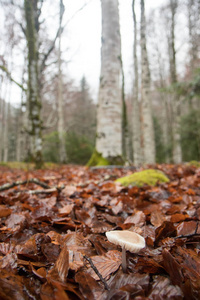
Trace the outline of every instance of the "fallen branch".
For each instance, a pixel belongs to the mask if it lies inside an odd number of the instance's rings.
[[[29,190],[28,193],[31,194],[49,194],[50,193],[59,191],[58,188],[54,187],[55,188],[51,188],[43,190]]]
[[[38,180],[39,179],[33,178],[32,179],[21,181],[11,182],[13,183],[7,183],[1,186],[0,187],[0,191],[2,191],[7,190],[16,186],[22,185],[30,183],[34,183],[44,188],[45,189],[51,189],[51,187],[47,184]]]
[[[106,290],[109,290],[109,286],[108,285],[101,274],[99,273],[98,269],[97,269],[92,261],[92,259],[86,256],[83,256],[90,264],[92,268],[97,275],[99,277],[103,284]]]

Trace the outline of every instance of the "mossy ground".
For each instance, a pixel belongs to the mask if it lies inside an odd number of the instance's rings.
[[[188,164],[191,166],[193,166],[197,168],[200,168],[200,162],[193,160],[194,161],[190,161]]]
[[[35,165],[33,163],[21,162],[0,162],[0,166],[4,166],[12,169],[16,169],[29,170],[33,170],[35,169]],[[44,165],[42,169],[52,169],[58,166],[57,164],[50,162],[46,162],[48,163],[44,163]]]
[[[90,159],[87,164],[88,167],[97,166],[105,166],[109,165],[109,161],[102,157],[102,155],[95,150],[94,151]]]
[[[124,165],[124,161],[122,157],[121,156],[111,157],[104,158],[100,153],[95,150],[94,151],[88,163],[87,164],[88,167],[99,166],[117,165]]]
[[[144,170],[118,179],[115,181],[120,183],[124,186],[128,186],[131,185],[140,187],[144,185],[146,185],[155,186],[158,182],[162,183],[163,182],[169,182],[169,180],[167,176],[162,172],[158,170],[151,169],[145,170]]]

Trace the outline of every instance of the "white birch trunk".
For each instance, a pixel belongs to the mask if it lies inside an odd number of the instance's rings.
[[[134,61],[134,76],[133,97],[133,118],[132,116],[133,122],[132,121],[133,127],[133,159],[134,163],[136,166],[141,164],[142,162],[142,158],[141,137],[141,132],[140,115],[140,111],[138,95],[139,91],[138,86],[138,68],[137,47],[137,21],[135,11],[135,0],[133,0],[132,5],[133,18],[134,26],[134,47],[133,51]]]
[[[122,106],[121,99],[120,76],[121,43],[119,21],[118,0],[101,0],[102,16],[102,38],[101,61],[101,69],[99,93],[97,117],[97,128],[96,149],[104,158],[122,156]]]
[[[143,139],[144,159],[144,163],[155,163],[155,142],[153,122],[152,115],[150,93],[150,75],[148,59],[147,53],[146,42],[146,26],[145,13],[144,0],[141,0],[141,80],[142,106],[143,128]]]

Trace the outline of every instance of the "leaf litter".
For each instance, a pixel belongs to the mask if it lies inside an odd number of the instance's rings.
[[[63,166],[57,169],[32,171],[12,170],[1,166],[1,176],[0,181],[3,187],[0,194],[0,299],[39,299],[43,300],[50,299],[106,299],[199,299],[200,289],[200,169],[187,165],[170,165],[164,164],[153,167],[164,172],[170,179],[170,183],[158,184],[154,187],[149,186],[137,187],[133,186],[123,187],[116,183],[114,179],[131,174],[133,170],[122,168],[110,168],[89,169],[85,167],[71,166]],[[137,254],[127,252],[127,273],[122,273],[121,262],[121,249],[106,239],[105,232],[110,230],[127,230],[134,231],[144,236],[146,240],[146,247]]]

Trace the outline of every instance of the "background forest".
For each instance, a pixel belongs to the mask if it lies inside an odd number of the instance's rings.
[[[0,0],[1,27],[0,70],[0,161],[34,161],[39,168],[43,162],[86,164],[96,149],[105,159],[122,157],[123,162],[136,165],[144,163],[179,163],[183,161],[200,160],[200,18],[200,0],[167,0],[147,13],[144,1],[129,1],[133,17],[132,32],[134,42],[132,47],[133,61],[129,63],[132,69],[131,88],[127,88],[127,77],[124,73],[124,58],[121,49],[123,41],[120,36],[120,25],[119,16],[123,0],[118,7],[118,0],[101,1],[102,19],[101,71],[98,102],[84,74],[78,85],[67,70],[69,61],[64,60],[64,53],[70,46],[66,41],[65,34],[70,19],[66,20],[65,14],[72,1],[30,0],[20,1]],[[80,6],[71,18],[78,18],[80,11],[84,12],[85,7],[90,5],[93,0],[80,2]],[[53,26],[47,15],[47,6],[51,6],[55,12]],[[15,103],[19,93],[15,93],[16,86],[20,93],[20,104]],[[106,94],[110,102],[102,104]],[[117,138],[111,131],[116,130],[119,134]],[[112,124],[117,124],[117,129],[112,129]],[[105,90],[110,77],[109,89]],[[104,129],[106,116],[109,120]],[[107,138],[104,130],[110,132]]]

